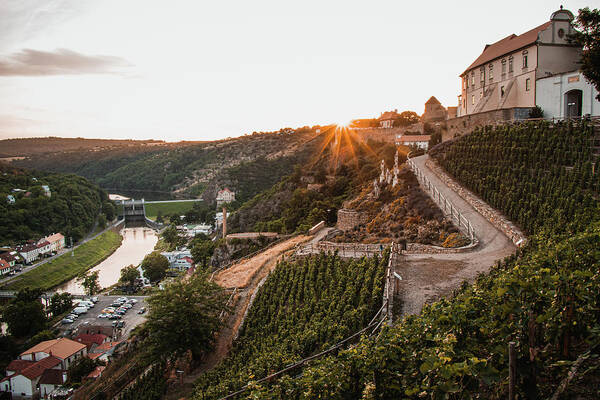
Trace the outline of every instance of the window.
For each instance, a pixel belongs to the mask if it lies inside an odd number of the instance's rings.
[[[483,91],[480,91],[480,100],[483,96]]]
[[[481,68],[480,69],[480,82],[483,84],[485,80],[485,68],[483,67]]]
[[[505,87],[503,86],[502,85],[500,89],[501,97],[504,97],[505,93]]]
[[[506,59],[502,59],[501,63],[502,65],[502,76],[504,77],[506,73]]]
[[[511,73],[513,72],[513,57],[511,56],[509,57],[508,66],[508,72]]]
[[[526,91],[529,91],[530,89],[530,78],[527,78],[525,82]]]
[[[492,82],[493,80],[493,64],[489,64],[489,74],[488,72],[489,77],[489,81]]]
[[[476,104],[475,103],[475,97],[476,96],[472,95],[472,105]]]
[[[528,68],[528,51],[524,51],[523,54],[523,68]]]
[[[475,84],[475,76],[473,71],[471,74],[471,85],[474,86]]]

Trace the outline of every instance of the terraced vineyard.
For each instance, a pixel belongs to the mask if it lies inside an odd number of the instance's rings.
[[[248,314],[231,354],[221,365],[201,377],[197,385],[195,399],[215,399],[241,388],[250,381],[262,378],[296,361],[325,349],[366,326],[381,306],[382,298],[384,269],[387,264],[387,257],[345,261],[336,256],[321,255],[299,260],[282,261],[262,286]]]
[[[532,235],[527,246],[517,254],[497,264],[488,275],[480,276],[473,285],[464,284],[453,297],[425,307],[420,315],[408,317],[396,326],[387,328],[376,338],[364,338],[357,347],[315,362],[298,376],[254,385],[239,398],[282,399],[394,399],[398,398],[459,399],[466,398],[505,399],[508,391],[508,343],[516,342],[517,373],[516,390],[519,398],[595,399],[600,397],[600,272],[600,210],[597,193],[598,176],[591,173],[592,156],[589,148],[592,129],[587,123],[551,125],[537,122],[525,124],[481,129],[437,150],[436,157],[455,177],[527,229]],[[208,398],[222,392],[212,389],[232,382],[230,376],[243,376],[241,383],[252,375],[236,374],[235,370],[251,371],[256,359],[253,352],[240,352],[235,354],[246,354],[245,360],[224,365],[218,375],[210,375],[202,381],[196,398],[201,399],[204,388]],[[255,317],[268,328],[268,322],[253,314],[248,320],[250,325]],[[312,302],[311,297],[304,296],[307,305]],[[272,314],[279,310],[267,307]]]

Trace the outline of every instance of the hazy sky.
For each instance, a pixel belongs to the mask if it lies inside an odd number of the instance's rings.
[[[547,1],[384,1],[272,0],[235,1],[71,0],[0,0],[0,137],[53,136],[185,140],[213,139],[281,128],[349,121],[353,118],[376,117],[385,109],[412,110],[422,114],[425,101],[433,94],[446,106],[456,105],[459,92],[459,75],[481,52],[484,46],[513,33],[519,34],[547,21],[560,4]],[[562,4],[575,13],[580,7],[600,5],[594,1],[570,1]]]

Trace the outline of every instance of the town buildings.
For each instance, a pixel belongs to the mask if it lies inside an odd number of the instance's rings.
[[[545,118],[578,117],[587,114],[594,116],[600,115],[600,104],[595,98],[595,90],[591,84],[585,80],[578,70],[581,53],[581,48],[569,42],[568,37],[574,30],[572,23],[574,15],[562,7],[553,13],[548,21],[520,35],[512,34],[490,45],[486,45],[483,51],[465,70],[461,75],[461,91],[457,113],[458,118],[486,113],[490,113],[490,120],[527,119],[531,109],[536,106],[541,107]],[[475,122],[485,123],[486,117],[477,119],[463,119],[466,125]]]
[[[424,150],[428,150],[429,142],[431,139],[431,135],[398,135],[396,142],[397,145],[413,146]]]
[[[400,114],[398,114],[398,110],[396,109],[393,111],[389,111],[382,113],[378,119],[379,123],[379,127],[382,128],[388,129],[393,127],[394,123],[394,121],[400,117]]]
[[[194,262],[192,258],[190,250],[184,248],[184,249],[177,250],[169,252],[163,252],[160,254],[167,258],[169,262],[170,266],[169,268],[174,271],[186,271],[194,266]]]

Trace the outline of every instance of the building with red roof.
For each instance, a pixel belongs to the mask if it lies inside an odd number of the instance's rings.
[[[13,396],[28,397],[32,397],[38,393],[38,386],[43,375],[50,376],[63,376],[62,360],[59,357],[49,356],[38,361],[24,360],[15,360],[8,365],[7,370],[7,376],[0,381],[0,390],[7,392],[11,392]],[[56,372],[47,373],[48,370],[55,370]]]
[[[73,339],[73,340],[86,345],[88,352],[89,352],[98,346],[109,341],[110,338],[106,335],[99,333],[93,334],[80,334]]]

